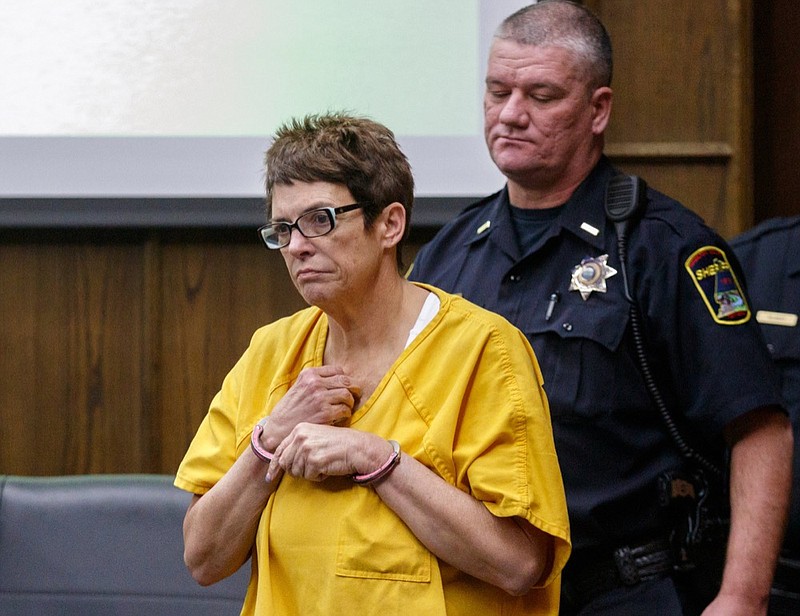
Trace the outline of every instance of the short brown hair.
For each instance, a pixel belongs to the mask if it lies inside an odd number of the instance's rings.
[[[408,236],[414,196],[414,183],[409,162],[397,144],[393,132],[383,125],[367,118],[340,113],[310,114],[289,120],[277,129],[274,140],[265,155],[266,177],[266,201],[267,215],[271,217],[273,189],[276,184],[291,184],[295,181],[304,182],[327,182],[346,186],[357,202],[366,204],[363,210],[366,229],[370,229],[375,220],[387,205],[398,201],[406,210],[406,227],[404,236],[397,248],[398,269],[402,269],[402,245]]]

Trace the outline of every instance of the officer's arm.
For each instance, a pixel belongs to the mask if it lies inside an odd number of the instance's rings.
[[[731,476],[730,480],[731,526],[725,570],[719,595],[704,614],[766,614],[769,591],[786,524],[791,487],[792,461],[792,435],[790,422],[780,408],[766,407],[749,412],[731,423],[726,429],[725,436],[731,446]]]

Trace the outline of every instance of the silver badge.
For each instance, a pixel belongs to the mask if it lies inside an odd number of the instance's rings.
[[[607,264],[608,256],[609,255],[605,254],[598,257],[583,259],[572,271],[569,291],[575,290],[579,291],[584,301],[587,300],[592,291],[607,292],[606,279],[618,274],[616,270]]]

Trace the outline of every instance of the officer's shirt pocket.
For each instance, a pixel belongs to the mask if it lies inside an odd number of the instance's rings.
[[[631,357],[621,350],[629,320],[629,304],[621,297],[604,295],[594,292],[584,301],[578,292],[571,292],[557,304],[549,319],[545,319],[546,309],[532,310],[522,328],[533,346],[544,377],[544,388],[548,396],[552,417],[562,421],[578,421],[597,420],[620,406],[619,402],[627,397],[631,370],[637,371]]]

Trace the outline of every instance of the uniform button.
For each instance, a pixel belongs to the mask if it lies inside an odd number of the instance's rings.
[[[521,278],[521,276],[516,274],[512,274],[509,276],[509,280],[512,282],[519,282]]]
[[[767,345],[768,351],[771,353],[769,354],[773,354],[775,353],[775,349],[774,344],[770,343],[768,343]]]
[[[562,327],[565,331],[570,332],[572,331],[573,327],[574,326],[570,323],[566,322],[562,324]]]

